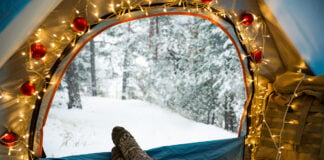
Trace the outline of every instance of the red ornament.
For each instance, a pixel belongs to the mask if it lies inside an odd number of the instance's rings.
[[[46,53],[46,49],[42,44],[38,43],[35,43],[31,45],[31,52],[32,58],[39,60],[40,59],[44,57]]]
[[[16,144],[18,137],[17,139],[17,135],[11,132],[7,132],[3,133],[0,137],[0,142],[1,144],[6,146],[9,147],[14,146]]]
[[[22,94],[26,96],[30,96],[33,95],[34,91],[35,93],[35,88],[33,84],[28,81],[26,82],[21,86],[20,90]]]
[[[72,24],[72,28],[76,31],[78,31],[78,32],[86,30],[87,26],[87,20],[83,18],[79,17],[78,17],[74,19]]]
[[[203,3],[208,4],[212,2],[212,0],[201,0]]]
[[[249,26],[253,23],[254,19],[254,16],[252,14],[248,13],[244,13],[243,15],[242,13],[241,19],[241,23],[245,25],[245,26]]]
[[[254,59],[255,63],[261,63],[262,59],[262,51],[258,50],[257,50],[252,53],[252,58]]]

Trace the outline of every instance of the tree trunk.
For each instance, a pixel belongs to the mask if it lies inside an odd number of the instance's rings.
[[[207,124],[210,124],[210,112],[212,111],[208,110],[207,115]]]
[[[230,130],[229,119],[229,111],[228,113],[229,107],[228,109],[229,106],[228,101],[228,97],[225,97],[224,108],[224,117],[225,125],[224,129],[229,130]]]
[[[159,33],[159,17],[155,17],[155,28],[156,34],[158,37]],[[155,47],[155,59],[157,63],[158,60],[158,48],[159,44],[156,44]]]
[[[66,73],[66,78],[68,93],[69,100],[68,105],[68,109],[77,108],[82,109],[80,93],[79,86],[79,75],[77,71],[76,70],[76,66],[75,61],[73,61],[70,66]]]
[[[123,64],[123,69],[122,86],[122,98],[123,100],[127,99],[127,87],[129,75],[129,71],[128,68],[129,70],[130,58],[130,54],[129,47],[127,47],[127,50],[126,48]],[[129,21],[128,26],[128,36],[129,34],[127,41],[127,45],[129,45],[130,40],[131,28],[131,24]]]
[[[149,34],[149,38],[148,36],[149,42],[149,48],[151,49],[153,45],[153,38],[155,34],[154,28],[155,24],[155,20],[154,22],[153,18],[150,19]]]
[[[95,60],[95,44],[94,40],[91,40],[90,43],[90,56],[91,72],[91,86],[92,96],[97,96],[97,88],[96,75]]]
[[[159,17],[155,17],[150,19],[149,36],[149,48],[152,49],[153,47],[153,43],[154,39],[153,38],[154,36],[158,36],[159,34]],[[154,47],[154,57],[155,55],[154,60],[157,61],[158,59],[158,48],[159,44],[156,43]]]
[[[213,113],[212,116],[211,124],[214,125],[215,123],[215,113]]]
[[[234,109],[231,104],[233,99],[233,95],[229,95],[231,96],[226,97],[225,102],[225,112],[224,116],[225,120],[225,129],[230,131],[235,132],[237,128],[236,123],[236,116],[234,110]]]
[[[122,98],[123,100],[127,99],[127,87],[129,75],[128,67],[129,61],[129,53],[130,52],[126,51],[123,64],[123,70],[122,85]]]

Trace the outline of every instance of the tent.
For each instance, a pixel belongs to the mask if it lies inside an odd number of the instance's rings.
[[[39,0],[2,0],[0,4],[0,44],[2,51],[0,55],[0,131],[0,159],[35,159],[43,157],[42,148],[42,130],[56,90],[63,74],[80,49],[93,37],[109,27],[128,21],[151,16],[170,15],[187,15],[196,16],[209,20],[223,29],[235,46],[242,64],[247,92],[247,99],[244,113],[242,117],[239,137],[245,137],[235,139],[245,147],[232,147],[232,150],[227,150],[226,155],[238,155],[236,159],[294,159],[298,160],[311,159],[324,159],[324,129],[323,125],[324,113],[324,69],[323,65],[324,59],[324,39],[321,31],[324,21],[322,17],[324,2],[319,0],[310,1],[250,0],[100,0],[53,0],[49,1]],[[212,148],[217,153],[223,152],[220,147]],[[200,144],[187,144],[203,148]],[[234,159],[225,156],[217,159]],[[206,144],[213,145],[214,141]],[[230,140],[224,143],[229,144]]]

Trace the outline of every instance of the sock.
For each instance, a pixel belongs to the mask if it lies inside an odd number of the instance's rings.
[[[113,147],[111,152],[112,158],[112,160],[124,160],[123,156],[119,149],[117,147]]]
[[[148,154],[140,148],[133,136],[126,130],[122,127],[114,127],[112,133],[112,139],[117,148],[121,151],[125,160],[152,160],[154,159],[150,158]]]

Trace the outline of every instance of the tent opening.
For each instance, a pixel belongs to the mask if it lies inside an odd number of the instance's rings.
[[[48,157],[60,157],[70,155],[110,151],[113,146],[111,138],[111,131],[114,126],[123,126],[131,132],[143,149],[148,149],[162,146],[237,137],[237,133],[246,98],[242,69],[238,55],[230,39],[219,27],[207,20],[193,16],[171,15],[146,18],[119,24],[103,32],[90,41],[78,54],[71,64],[64,76],[57,91],[48,116],[44,131],[43,147]]]

